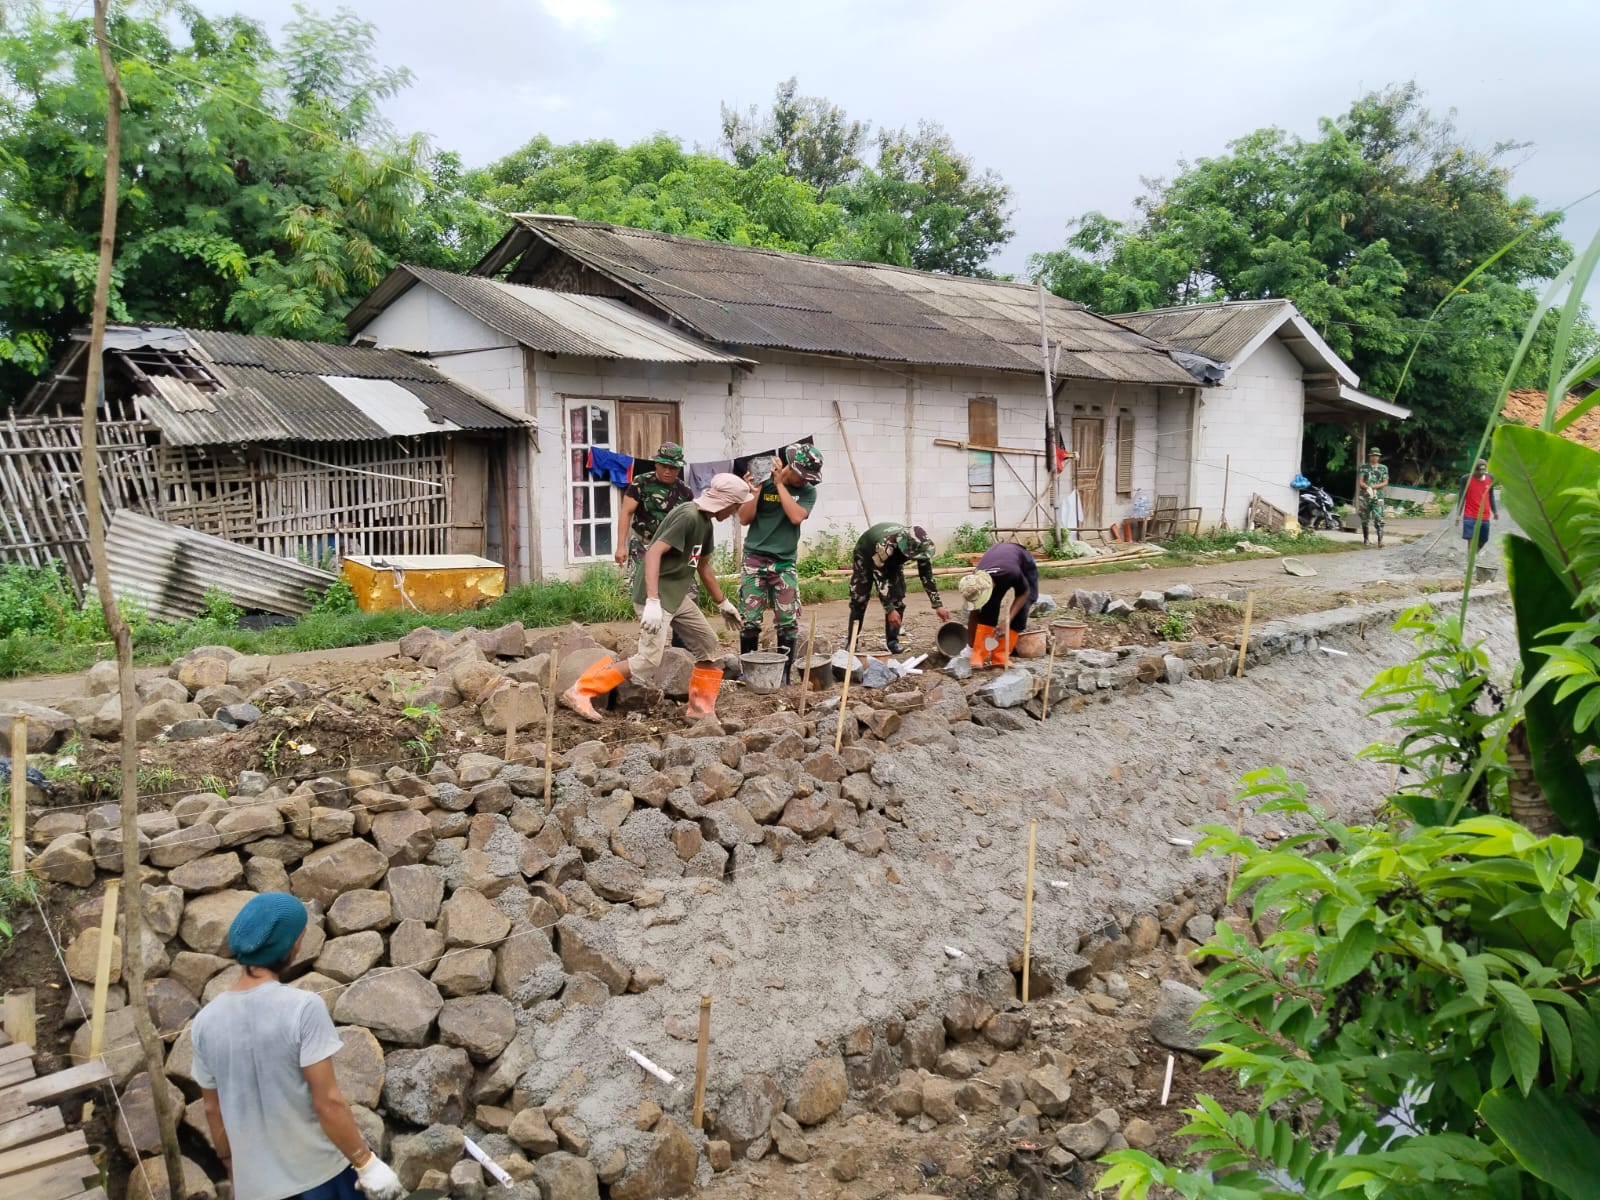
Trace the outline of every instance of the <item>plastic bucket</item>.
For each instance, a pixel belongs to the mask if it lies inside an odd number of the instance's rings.
[[[1046,650],[1046,633],[1043,628],[1027,630],[1020,634],[1013,651],[1017,657],[1027,659],[1037,659],[1045,656]]]
[[[968,644],[968,633],[966,623],[958,621],[952,621],[941,624],[936,635],[936,643],[940,652],[947,658],[956,658]]]
[[[1051,624],[1049,628],[1051,634],[1054,638],[1058,649],[1075,649],[1082,648],[1088,624],[1078,621],[1059,621]]]
[[[740,654],[742,670],[741,681],[752,691],[759,694],[767,694],[777,691],[782,685],[783,670],[789,658],[786,653],[766,651],[753,651]]]

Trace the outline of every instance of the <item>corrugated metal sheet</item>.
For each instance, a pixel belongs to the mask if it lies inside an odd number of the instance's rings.
[[[1238,354],[1268,327],[1284,320],[1293,307],[1286,299],[1195,305],[1115,315],[1111,319],[1159,342],[1203,355],[1221,363],[1233,363]]]
[[[155,394],[138,394],[136,404],[175,446],[229,445],[282,440],[321,442],[376,440],[421,433],[517,428],[526,424],[441,374],[432,365],[400,352],[369,347],[328,345],[229,333],[115,326],[119,349],[153,345],[171,352],[191,352],[222,385],[214,391],[164,375],[152,378]]]
[[[1032,286],[915,271],[883,265],[816,258],[589,222],[520,215],[523,240],[504,242],[479,266],[489,271],[541,240],[595,271],[631,285],[656,305],[717,343],[769,347],[903,362],[1022,371],[1039,370],[1037,292]],[[1195,381],[1155,340],[1125,330],[1065,300],[1047,294],[1048,325],[1064,343],[1074,332],[1114,338],[1106,343],[1095,337],[1088,357],[1064,347],[1057,362],[1058,376],[1189,386]],[[511,272],[512,283],[530,282],[538,272]]]
[[[525,346],[544,352],[620,360],[738,364],[748,361],[698,342],[615,299],[549,291],[407,265],[396,269],[444,295],[479,320]],[[384,303],[401,294],[396,288]]]
[[[333,575],[208,535],[159,521],[127,509],[115,511],[106,537],[108,564],[114,592],[135,601],[153,616],[170,621],[188,620],[200,610],[208,587],[225,589],[242,608],[289,616],[303,615],[312,606],[307,591],[319,596],[336,579]]]

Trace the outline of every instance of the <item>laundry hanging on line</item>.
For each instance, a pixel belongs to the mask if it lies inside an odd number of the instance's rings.
[[[608,481],[618,488],[625,488],[636,478],[642,477],[655,470],[655,461],[647,459],[638,459],[606,449],[596,447],[588,450],[585,462],[586,472],[590,478]],[[781,445],[732,458],[689,463],[685,469],[688,484],[696,495],[708,487],[712,476],[721,473],[731,473],[742,477],[748,473],[751,463],[773,458],[786,446],[796,444],[816,444],[812,434]]]
[[[632,481],[636,461],[630,456],[597,447],[588,451],[585,465],[590,478],[606,480],[619,488],[626,488]]]

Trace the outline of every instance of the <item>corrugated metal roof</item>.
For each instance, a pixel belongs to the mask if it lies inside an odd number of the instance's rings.
[[[114,592],[133,600],[152,616],[171,621],[189,620],[200,611],[206,589],[217,586],[228,592],[240,607],[287,616],[302,616],[313,604],[306,591],[319,596],[336,579],[333,575],[206,534],[158,521],[129,509],[115,510],[106,537],[108,566]]]
[[[1294,309],[1288,300],[1276,299],[1185,306],[1113,315],[1111,319],[1162,343],[1201,354],[1218,362],[1229,364],[1269,326],[1282,322]]]
[[[615,299],[551,291],[402,264],[348,318],[351,328],[359,329],[407,290],[413,280],[434,289],[487,325],[529,348],[552,353],[631,361],[742,364],[749,361],[706,345]]]
[[[825,259],[589,222],[522,214],[518,227],[479,263],[476,274],[492,274],[542,243],[629,287],[652,304],[719,344],[770,347],[890,361],[1017,371],[1040,370],[1037,290],[1030,285],[922,272],[880,264]],[[1196,381],[1159,343],[1047,293],[1047,322],[1052,338],[1074,346],[1073,334],[1097,333],[1112,339],[1089,359],[1064,347],[1057,362],[1057,376],[1190,386]],[[538,285],[542,258],[533,254],[511,270],[511,283]]]
[[[401,352],[368,347],[330,345],[220,332],[117,326],[113,345],[117,350],[156,345],[170,353],[191,353],[221,384],[213,390],[161,374],[150,378],[154,392],[139,393],[135,402],[171,444],[179,446],[223,445],[285,440],[320,442],[374,440],[425,433],[519,428],[530,423],[500,409],[422,361]]]

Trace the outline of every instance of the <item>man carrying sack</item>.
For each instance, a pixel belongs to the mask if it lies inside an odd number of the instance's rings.
[[[229,1170],[235,1200],[372,1200],[400,1200],[406,1191],[393,1171],[367,1146],[335,1078],[332,1059],[343,1047],[321,996],[284,985],[279,979],[298,952],[309,919],[304,903],[287,893],[262,893],[247,901],[228,928],[228,947],[244,970],[237,982],[205,1005],[192,1022],[193,1077],[202,1089],[203,1108],[216,1151]]]
[[[971,648],[971,665],[976,668],[992,665],[1003,669],[1009,666],[1010,655],[1027,624],[1028,616],[1039,595],[1038,569],[1034,556],[1018,543],[1002,542],[990,547],[979,560],[974,571],[961,580],[958,588],[972,610],[968,616],[968,643]],[[1002,621],[1002,601],[1009,592],[1011,603]]]
[[[789,446],[772,460],[772,476],[758,485],[748,477],[756,492],[739,510],[740,523],[747,527],[739,597],[743,623],[740,636],[741,654],[758,650],[765,608],[772,605],[777,646],[787,656],[782,683],[789,684],[798,635],[800,600],[796,559],[801,525],[814,506],[823,458],[816,446],[802,443]]]
[[[692,719],[713,717],[723,672],[714,665],[720,650],[717,634],[699,608],[690,588],[696,576],[712,597],[729,627],[737,630],[742,623],[738,607],[723,594],[712,567],[714,523],[731,518],[751,497],[750,486],[736,475],[716,474],[702,493],[689,504],[679,505],[663,520],[634,577],[633,602],[641,621],[637,651],[621,663],[607,658],[593,665],[559,698],[562,704],[589,721],[601,721],[592,702],[634,676],[651,673],[659,666],[670,636],[677,634],[695,660],[686,715]]]

